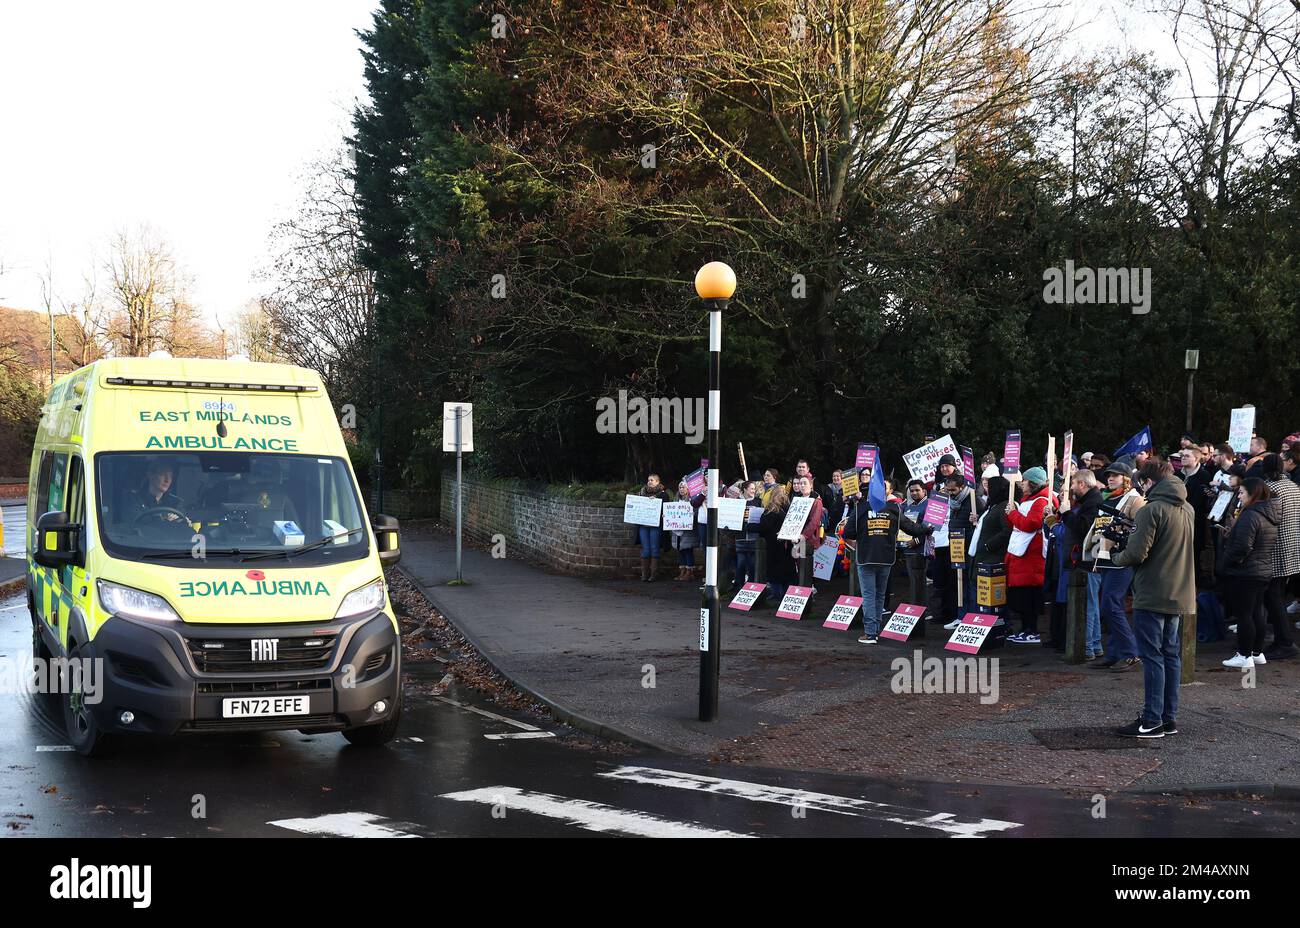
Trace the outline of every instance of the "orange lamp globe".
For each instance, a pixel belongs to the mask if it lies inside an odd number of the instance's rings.
[[[706,264],[699,269],[695,278],[695,288],[699,297],[703,299],[730,299],[736,288],[736,279],[734,271],[726,263],[715,261]]]

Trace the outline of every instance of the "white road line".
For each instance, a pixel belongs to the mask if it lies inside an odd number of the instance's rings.
[[[606,833],[612,832],[645,837],[669,838],[692,837],[750,837],[754,836],[667,819],[652,814],[617,808],[596,802],[502,786],[444,794],[440,798],[502,806],[508,816],[513,811],[524,811],[564,821],[590,831]]]
[[[933,813],[925,810],[874,802],[862,799],[728,779],[724,779],[640,766],[623,766],[613,771],[598,773],[602,777],[650,785],[690,790],[754,801],[864,817],[910,826],[935,829],[956,837],[984,837],[985,832],[997,832],[1023,826],[1019,823],[990,819],[958,821],[953,813]]]
[[[69,745],[39,745],[34,749],[38,752],[70,752],[75,750],[73,746]]]
[[[538,727],[514,720],[443,696],[435,696],[434,698],[448,704],[510,725],[525,731],[541,731]]]
[[[271,825],[303,833],[335,837],[366,838],[418,838],[424,830],[422,826],[412,823],[391,821],[373,813],[363,812],[346,812],[329,814],[314,817],[289,819],[267,822]]]
[[[534,739],[555,737],[554,732],[544,731],[524,731],[513,733],[485,734],[484,737],[489,740],[497,740]]]

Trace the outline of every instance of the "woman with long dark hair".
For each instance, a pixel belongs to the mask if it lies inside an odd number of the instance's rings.
[[[1274,549],[1278,542],[1281,509],[1268,483],[1256,476],[1244,480],[1238,492],[1240,507],[1235,523],[1222,548],[1217,573],[1221,581],[1226,610],[1235,619],[1237,626],[1237,654],[1223,662],[1224,666],[1237,668],[1266,663],[1263,651],[1266,625],[1260,605],[1272,578]]]

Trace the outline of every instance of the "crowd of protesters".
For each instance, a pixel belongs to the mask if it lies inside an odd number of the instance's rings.
[[[909,479],[901,495],[870,468],[833,472],[820,486],[806,458],[798,460],[788,481],[777,468],[764,469],[761,479],[734,481],[724,494],[747,502],[743,530],[723,533],[736,586],[757,580],[759,545],[764,544],[768,598],[777,602],[797,583],[814,587],[809,562],[821,545],[836,544],[835,574],[852,570],[862,601],[862,644],[875,644],[889,608],[890,583],[898,574],[922,569],[931,585],[929,619],[953,630],[967,610],[995,613],[992,642],[1066,649],[1066,609],[1072,577],[1085,601],[1084,656],[1098,670],[1144,672],[1147,697],[1142,717],[1121,732],[1138,738],[1176,734],[1180,617],[1196,616],[1203,641],[1234,634],[1237,651],[1224,666],[1242,668],[1297,656],[1294,632],[1300,615],[1300,436],[1291,434],[1274,453],[1263,436],[1251,438],[1249,454],[1237,454],[1228,443],[1209,444],[1185,436],[1167,457],[1148,448],[1114,457],[1090,452],[1064,460],[1051,476],[1043,465],[1010,472],[992,452],[983,458],[975,485],[970,485],[956,456],[944,455],[930,480]],[[695,551],[706,545],[706,524],[698,519],[693,530],[667,532],[639,527],[643,581],[655,581],[665,533],[677,555],[678,581],[700,578]],[[794,498],[814,500],[795,541],[778,538]],[[1006,597],[997,604],[976,602],[976,576],[999,576]],[[704,493],[690,494],[683,479],[675,495],[698,511],[705,503]],[[640,493],[670,499],[658,475],[651,474]],[[932,500],[940,499],[947,518],[933,525],[923,517]],[[954,539],[964,539],[964,560],[953,563]],[[857,476],[858,492],[845,493],[844,476]]]

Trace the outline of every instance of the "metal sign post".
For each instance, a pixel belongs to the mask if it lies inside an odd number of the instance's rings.
[[[444,402],[443,452],[455,450],[456,456],[456,486],[455,507],[456,529],[456,578],[454,582],[458,584],[463,583],[462,568],[462,457],[464,451],[473,451],[472,420],[472,404]]]

